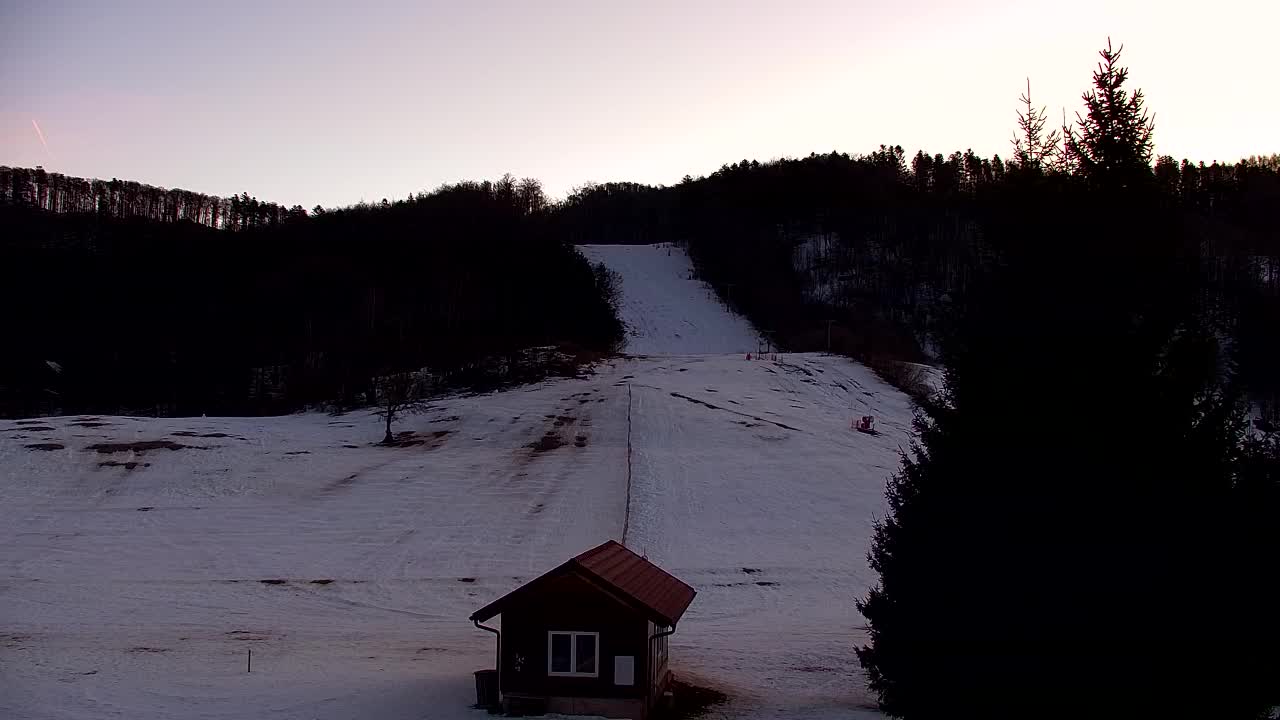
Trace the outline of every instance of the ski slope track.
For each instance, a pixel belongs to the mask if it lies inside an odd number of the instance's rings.
[[[682,248],[665,245],[617,245],[579,246],[579,251],[593,263],[603,262],[623,278],[618,312],[627,328],[626,352],[633,355],[724,354],[755,352],[759,345],[758,334],[746,320],[728,310],[705,283],[693,279],[694,267]]]
[[[695,586],[699,593],[671,640],[672,668],[684,680],[720,689],[731,697],[710,718],[879,718],[852,649],[866,638],[853,602],[875,579],[865,560],[875,519],[884,513],[883,489],[910,437],[911,402],[858,364],[821,354],[745,361],[756,334],[687,275],[688,259],[676,248],[596,246],[583,251],[622,274],[622,312],[631,330],[628,356],[606,361],[583,379],[563,379],[487,395],[444,397],[398,425],[423,441],[399,449],[376,446],[382,430],[372,412],[263,418],[62,417],[0,422],[0,717],[72,720],[94,718],[477,719],[472,671],[493,666],[494,639],[466,621],[470,612],[588,547],[627,532],[627,544]],[[851,416],[875,414],[881,435],[851,432]],[[627,423],[633,445],[628,519]]]

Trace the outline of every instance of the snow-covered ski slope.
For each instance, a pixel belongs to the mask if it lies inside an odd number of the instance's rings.
[[[698,588],[699,593],[671,641],[673,669],[687,680],[719,688],[732,697],[712,718],[877,718],[852,649],[865,637],[853,601],[874,579],[864,560],[875,518],[883,514],[883,485],[909,440],[910,402],[856,363],[816,354],[747,362],[739,352],[713,354],[677,328],[684,318],[668,313],[648,327],[679,353],[621,358],[596,366],[594,374],[481,396],[444,398],[399,428],[416,431],[424,443],[401,448],[376,447],[382,431],[373,415],[169,419],[72,417],[0,422],[0,718],[346,718],[479,720],[471,671],[493,665],[493,638],[466,622],[472,610],[606,538],[621,539]],[[636,277],[653,278],[626,250],[592,250],[622,274],[624,295],[631,297]],[[873,437],[848,430],[851,415],[875,414],[882,434]],[[169,447],[94,448],[99,444],[169,441]],[[687,315],[705,323],[717,311],[693,305]],[[729,338],[735,330],[717,328],[708,337]]]
[[[677,246],[663,245],[597,245],[579,246],[580,251],[593,263],[603,262],[623,277],[619,313],[627,328],[626,352],[635,355],[668,355],[738,353],[755,352],[758,346],[758,334],[745,319],[729,311],[706,284],[693,278],[693,266],[685,252]]]

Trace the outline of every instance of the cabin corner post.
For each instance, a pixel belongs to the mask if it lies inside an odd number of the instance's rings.
[[[650,700],[659,679],[658,674],[659,670],[655,665],[653,661],[654,653],[654,644],[656,640],[670,636],[675,633],[677,623],[673,623],[667,630],[655,633],[649,636],[647,644],[647,655],[646,660],[648,679],[648,686],[645,693],[646,697],[646,705]]]
[[[497,673],[499,696],[501,692],[502,662],[501,650],[502,646],[502,635],[500,630],[482,624],[479,620],[473,619],[474,626],[480,629],[494,634],[496,638],[495,665],[495,669]]]

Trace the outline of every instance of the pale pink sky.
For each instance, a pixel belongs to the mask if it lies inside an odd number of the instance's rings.
[[[941,153],[967,148],[1006,156],[1025,77],[1031,76],[1034,100],[1058,119],[1064,106],[1073,114],[1107,35],[1126,45],[1124,59],[1156,115],[1157,153],[1208,161],[1280,151],[1280,93],[1276,93],[1280,54],[1271,35],[1280,24],[1280,3],[1249,0],[1190,2],[976,0],[716,2],[652,0],[647,2],[321,2],[134,0],[79,2],[7,0],[0,7],[0,164],[36,166],[80,176],[115,177],[224,195],[241,191],[286,204],[331,206],[404,195],[445,182],[513,175],[539,177],[554,196],[586,181],[628,180],[674,184],[685,174],[706,174],[724,163],[830,151],[867,152],[884,142]],[[45,131],[49,152],[40,144],[31,119]]]

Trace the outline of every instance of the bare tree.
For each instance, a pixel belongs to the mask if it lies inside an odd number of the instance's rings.
[[[416,373],[407,371],[385,375],[378,381],[379,403],[378,415],[385,421],[385,434],[382,443],[389,445],[395,443],[391,424],[405,415],[419,411],[426,399],[425,385]]]

